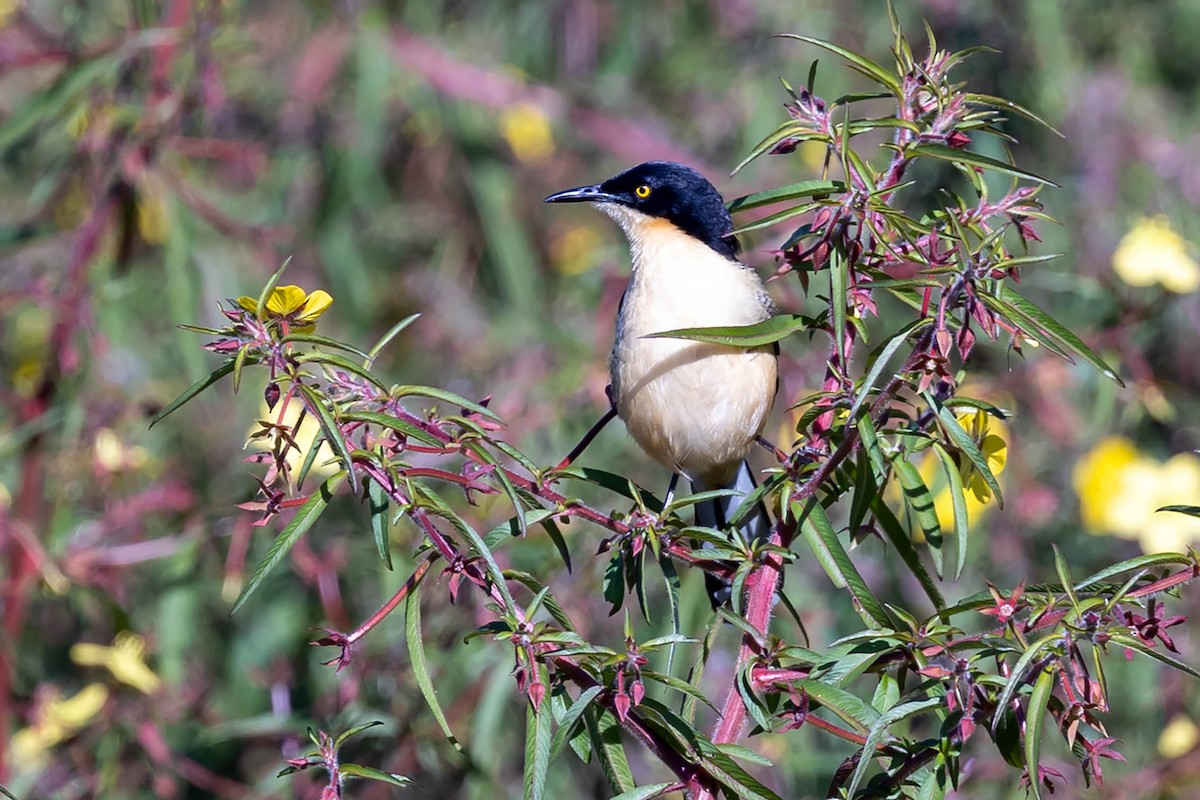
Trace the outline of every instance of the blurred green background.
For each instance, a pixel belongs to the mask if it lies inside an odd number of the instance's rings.
[[[655,158],[697,165],[730,197],[816,175],[822,152],[763,158],[731,179],[728,171],[783,118],[780,76],[799,87],[820,57],[815,93],[831,98],[865,84],[823,52],[772,33],[818,35],[885,61],[891,38],[883,0],[432,2],[0,2],[0,520],[5,576],[0,726],[5,732],[5,783],[24,797],[319,797],[319,776],[273,777],[302,744],[305,724],[336,731],[370,718],[388,722],[349,747],[347,758],[413,777],[412,798],[494,798],[520,794],[522,712],[507,649],[461,638],[487,616],[470,599],[452,607],[444,590],[426,591],[430,667],[466,757],[444,743],[408,672],[401,619],[390,619],[362,643],[349,670],[335,676],[311,628],[353,629],[400,585],[417,538],[403,525],[393,531],[396,573],[378,564],[364,510],[345,497],[236,619],[227,611],[270,538],[236,507],[256,490],[242,447],[261,406],[262,375],[250,372],[237,398],[225,383],[149,431],[155,411],[217,364],[179,324],[219,325],[218,301],[257,291],[286,256],[293,259],[284,281],[333,294],[322,332],[366,345],[410,312],[423,314],[378,364],[385,377],[485,397],[509,425],[507,439],[546,464],[560,459],[603,409],[612,321],[627,273],[626,247],[612,223],[585,208],[543,208],[543,196]],[[978,349],[969,391],[1011,410],[1004,510],[978,509],[968,573],[947,595],[1053,579],[1052,541],[1081,574],[1141,551],[1186,549],[1200,534],[1188,519],[1153,513],[1165,503],[1200,503],[1200,302],[1195,203],[1200,196],[1200,5],[1191,0],[897,0],[899,14],[919,47],[923,17],[946,48],[987,45],[960,73],[976,91],[1010,97],[1046,118],[1065,139],[1018,119],[1009,124],[1019,163],[1064,185],[1041,196],[1062,227],[1043,226],[1044,250],[1064,257],[1024,272],[1024,287],[1119,369],[1127,388],[1027,347],[1023,358],[1000,343]],[[1200,790],[1199,693],[1189,678],[1117,656],[1108,662],[1115,709],[1106,719],[1130,763],[1106,764],[1101,797],[1194,797]],[[818,797],[848,749],[808,730],[748,742],[778,763],[768,782],[785,797]],[[620,618],[604,618],[596,530],[570,526],[577,572],[554,580],[560,601],[594,627],[584,635],[620,642]],[[803,557],[786,584],[816,644],[834,640],[851,611],[831,602],[825,576]],[[784,386],[770,432],[790,445],[790,403],[821,385],[824,350],[798,338],[784,344]],[[666,478],[614,424],[584,460],[661,488]],[[1014,774],[979,736],[958,797],[1020,797]],[[608,797],[601,771],[564,758],[551,771],[556,796]],[[856,550],[860,569],[884,597],[916,598],[915,587],[895,581],[881,544]],[[560,569],[544,536],[507,550],[515,566],[547,576]],[[758,232],[745,242],[745,261],[769,272],[785,230]],[[1047,755],[1068,777],[1060,796],[1082,794],[1084,783],[1062,747]],[[780,280],[771,289],[786,310],[804,304],[797,285]],[[1187,661],[1200,662],[1190,624],[1171,630]],[[684,588],[693,619],[706,612],[694,575]],[[505,515],[487,503],[469,513],[485,528]],[[1188,587],[1172,612],[1194,614],[1200,603]],[[352,797],[391,797],[386,787],[361,784]],[[664,779],[651,762],[635,762],[640,780]],[[729,670],[730,648],[711,667]]]

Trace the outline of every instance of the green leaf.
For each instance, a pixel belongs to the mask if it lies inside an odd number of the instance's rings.
[[[426,397],[459,407],[467,411],[479,414],[499,423],[499,417],[485,407],[475,402],[469,400],[455,393],[434,387],[414,385],[398,385],[391,388],[391,395],[397,399],[409,396],[415,396]]]
[[[1011,112],[1043,126],[1061,138],[1066,137],[1046,120],[1020,105],[1004,98],[978,93],[966,93],[963,98],[967,103],[983,105]]]
[[[1175,553],[1160,553],[1140,556],[1125,560],[1102,569],[1084,579],[1074,586],[1077,591],[1101,582],[1118,574],[1133,570],[1138,570],[1162,564],[1172,564],[1189,565],[1193,562],[1189,556]]]
[[[342,462],[344,469],[347,471],[352,489],[357,492],[358,488],[354,465],[347,443],[332,412],[326,403],[330,401],[307,384],[296,384],[308,410],[315,416],[332,450]]]
[[[357,764],[340,763],[339,768],[339,774],[344,777],[372,780],[402,788],[406,788],[412,784],[412,780],[402,775],[385,772],[376,768]]]
[[[1110,633],[1110,642],[1123,646],[1152,658],[1175,669],[1183,672],[1195,678],[1200,678],[1200,671],[1180,660],[1170,655],[1162,649],[1150,646],[1138,639],[1126,634]]]
[[[383,487],[373,479],[367,482],[369,510],[372,530],[378,553],[386,567],[390,572],[393,568],[390,549],[388,515],[389,498]]]
[[[322,335],[309,332],[292,332],[280,339],[280,343],[298,343],[322,346],[346,351],[363,358],[367,357],[366,353],[351,345]],[[354,367],[356,371],[363,369],[355,363]]]
[[[733,235],[738,235],[773,226],[787,220],[810,212],[822,206],[821,202],[813,201],[775,212],[760,219],[749,222],[734,229]],[[798,240],[789,240],[789,246],[794,243]]]
[[[401,332],[422,315],[415,313],[397,323],[382,336],[370,350],[367,354],[362,365],[365,368],[370,368],[383,349]]]
[[[953,515],[953,536],[955,560],[952,572],[954,582],[958,581],[965,566],[969,533],[970,527],[965,495],[965,488],[963,484],[960,469],[950,454],[940,442],[934,442],[933,449],[941,461],[948,483],[947,490],[951,499]]]
[[[413,424],[384,413],[367,411],[353,411],[343,413],[341,418],[345,421],[366,423],[380,426],[394,431],[404,437],[411,438],[433,447],[443,447],[447,444],[431,433]]]
[[[1079,599],[1074,590],[1067,563],[1060,549],[1056,544],[1052,544],[1052,549],[1057,573],[1060,579],[1061,584],[1071,603],[1073,609],[1078,617],[1081,612]]]
[[[854,797],[859,785],[873,761],[876,749],[884,740],[891,726],[903,720],[932,709],[941,707],[945,700],[941,697],[932,697],[922,700],[909,702],[894,706],[882,715],[872,724],[862,749],[862,754],[854,771],[846,793],[847,797]]]
[[[410,594],[406,604],[405,623],[405,634],[408,651],[414,677],[422,694],[444,735],[457,751],[463,752],[463,748],[456,736],[452,732],[438,700],[436,690],[430,677],[426,660],[422,632],[420,601],[423,581],[418,581]]]
[[[1003,508],[1003,499],[998,482],[987,463],[987,459],[980,450],[978,446],[952,413],[943,405],[939,404],[932,394],[926,391],[923,396],[929,406],[933,410],[955,446],[965,455],[996,497],[999,506]]]
[[[939,611],[945,608],[945,600],[936,583],[926,569],[908,534],[903,528],[880,494],[876,494],[871,501],[871,509],[884,533],[890,543],[929,598],[935,609]]]
[[[718,746],[706,740],[702,740],[701,745],[707,770],[729,791],[739,800],[781,800],[781,798],[748,773],[725,752],[719,749]]]
[[[825,682],[811,679],[796,681],[795,686],[821,705],[833,713],[857,732],[866,735],[880,718],[880,713],[856,695]]]
[[[820,180],[807,180],[776,188],[758,192],[736,198],[728,206],[730,213],[736,213],[780,202],[809,197],[824,196],[845,191],[845,184],[840,181]]]
[[[798,331],[805,330],[811,322],[809,318],[798,315],[782,314],[752,325],[692,328],[666,331],[647,334],[641,338],[668,338],[689,340],[723,345],[752,348],[776,342]]]
[[[1024,744],[1025,761],[1030,779],[1029,783],[1035,800],[1041,800],[1041,785],[1038,779],[1038,767],[1040,760],[1043,727],[1043,723],[1054,684],[1054,673],[1045,668],[1038,677],[1031,695],[1027,711]]]
[[[833,43],[818,38],[796,34],[780,34],[779,38],[793,39],[810,43],[834,53],[838,55],[847,61],[863,74],[886,88],[896,97],[901,96],[901,86],[899,78],[890,71],[866,57]]]
[[[574,729],[589,706],[604,689],[600,684],[584,690],[558,721],[558,725],[551,742],[549,757],[550,764],[554,762],[572,737]]]
[[[1188,505],[1167,505],[1155,510],[1160,512],[1164,511],[1178,513],[1194,517],[1200,517],[1200,507]]]
[[[925,327],[932,325],[932,319],[924,318],[915,321],[907,325],[888,340],[874,357],[870,368],[864,376],[850,411],[849,419],[858,419],[858,411],[878,382],[887,364],[898,349],[907,341],[908,337]]]
[[[1014,666],[1010,675],[997,701],[996,712],[992,722],[994,731],[1014,696],[1025,680],[1026,673],[1033,661],[1039,657],[1042,651],[1061,638],[1061,634],[1053,632],[1037,640],[1023,653]]]
[[[312,526],[325,510],[340,485],[347,477],[345,471],[340,471],[327,479],[298,510],[293,518],[272,543],[267,553],[254,572],[234,604],[230,614],[235,614],[247,601],[267,576],[288,553],[293,546]]]
[[[819,562],[837,588],[848,588],[857,603],[859,615],[873,628],[886,628],[891,625],[885,609],[863,580],[837,536],[822,506],[814,498],[810,498],[802,508],[799,503],[792,503],[792,513],[801,523],[802,534]]]
[[[1016,309],[1024,320],[1061,342],[1070,350],[1076,353],[1104,375],[1123,387],[1124,383],[1111,367],[1090,348],[1076,335],[1033,303],[1010,288],[1006,282],[1001,284],[1001,294],[999,298],[1012,308]],[[981,293],[981,297],[988,298],[987,293]]]
[[[231,358],[206,377],[193,384],[170,403],[154,417],[149,426],[150,428],[175,411],[209,387],[234,371],[235,359]]]
[[[357,735],[371,728],[384,725],[382,721],[376,720],[356,726],[338,735],[334,744],[335,749],[340,749],[344,742]]]
[[[524,800],[542,800],[547,797],[545,784],[550,761],[552,716],[549,703],[543,702],[537,709],[529,702],[526,709],[526,732],[524,782]]]
[[[660,796],[668,790],[678,785],[677,783],[668,782],[644,786],[614,796],[611,800],[648,800]]]
[[[320,351],[302,353],[294,357],[298,364],[320,364],[328,373],[331,369],[338,369],[367,381],[381,391],[386,390],[386,385],[368,370],[341,355]]]
[[[943,549],[944,543],[933,497],[917,468],[906,458],[904,453],[898,453],[893,460],[893,467],[902,489],[902,495],[905,505],[915,519],[923,534],[939,577],[943,576]]]
[[[846,341],[847,308],[848,294],[847,286],[849,278],[845,257],[839,248],[835,248],[831,253],[828,269],[830,281],[830,303],[833,313],[833,325],[834,343],[833,352],[837,354],[840,369],[845,369],[846,362],[842,357],[849,346]]]
[[[590,707],[585,711],[584,716],[595,751],[598,755],[601,766],[613,790],[617,792],[632,791],[636,786],[628,760],[620,741],[618,720],[612,712],[596,713],[596,707]]]
[[[924,156],[957,164],[999,172],[1019,178],[1044,184],[1058,188],[1058,184],[1048,179],[1005,162],[980,154],[939,144],[928,143],[910,146],[904,152],[909,156]]]

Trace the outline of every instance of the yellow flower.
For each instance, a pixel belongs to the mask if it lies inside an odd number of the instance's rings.
[[[1177,714],[1170,721],[1160,734],[1157,747],[1159,752],[1164,758],[1171,759],[1179,758],[1192,750],[1200,739],[1200,731],[1190,718],[1182,714]]]
[[[520,104],[504,109],[500,120],[501,132],[517,159],[525,163],[535,163],[543,160],[554,152],[553,134],[548,120],[543,112],[536,106],[529,104]]]
[[[332,297],[323,290],[317,290],[309,294],[297,285],[275,286],[266,301],[266,316],[286,319],[295,324],[301,329],[313,326],[318,318],[327,310],[333,301]],[[241,295],[235,303],[243,309],[257,315],[259,311],[256,298]]]
[[[1082,520],[1092,533],[1106,533],[1138,541],[1144,552],[1182,551],[1192,542],[1200,540],[1200,519],[1171,512],[1157,513],[1158,508],[1169,505],[1194,505],[1200,502],[1200,458],[1191,453],[1181,453],[1162,463],[1139,453],[1133,443],[1122,437],[1109,437],[1100,442],[1075,465],[1072,482],[1080,499]]]
[[[160,244],[166,241],[171,223],[170,195],[163,181],[155,176],[147,176],[139,185],[136,202],[136,218],[139,232],[144,240],[151,244]]]
[[[1169,291],[1182,294],[1196,291],[1200,286],[1200,265],[1189,253],[1188,243],[1173,229],[1166,215],[1159,215],[1153,218],[1140,218],[1120,241],[1112,257],[1113,267],[1119,278],[1131,286],[1142,287],[1160,284]]]
[[[115,473],[125,471],[135,471],[146,465],[149,457],[148,451],[140,446],[125,444],[110,428],[102,428],[97,431],[94,441],[94,461],[99,470],[105,473]]]
[[[553,241],[550,251],[552,263],[559,272],[568,275],[577,275],[592,269],[600,260],[602,238],[595,227],[587,226],[573,227]]]
[[[291,437],[297,447],[289,450],[285,460],[293,476],[301,468],[322,432],[320,425],[311,414],[307,414],[297,427],[303,404],[297,399],[291,399],[281,417],[277,408],[273,412],[264,401],[260,407],[259,418],[285,427],[291,431]],[[313,475],[329,476],[337,471],[340,467],[328,442],[322,439],[320,449],[314,459],[310,470]],[[260,438],[249,438],[245,446],[255,450],[268,452],[274,449],[274,437],[268,436]],[[262,423],[255,423],[248,432],[248,438],[263,430]]]
[[[46,698],[37,704],[30,726],[17,731],[13,736],[10,743],[12,762],[20,767],[35,766],[45,758],[46,751],[68,738],[86,725],[101,711],[109,696],[108,689],[100,684],[89,684],[72,697],[64,699],[53,689]]]
[[[116,637],[112,646],[83,643],[74,644],[70,651],[70,658],[79,666],[100,666],[109,670],[116,679],[146,694],[153,694],[161,684],[161,679],[144,663],[145,642],[143,638],[128,631],[123,631]]]
[[[0,0],[0,27],[7,23],[8,19],[17,11],[20,5],[20,0]]]

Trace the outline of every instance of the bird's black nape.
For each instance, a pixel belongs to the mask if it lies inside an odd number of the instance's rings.
[[[728,258],[735,257],[740,248],[733,231],[732,219],[719,192],[704,176],[694,169],[676,162],[652,161],[634,167],[597,185],[564,191],[547,197],[546,202],[574,202],[617,203],[652,217],[664,219]]]

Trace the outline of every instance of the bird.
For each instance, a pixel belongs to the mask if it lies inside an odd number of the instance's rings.
[[[640,164],[600,183],[564,190],[544,198],[546,203],[589,203],[613,219],[623,231],[630,249],[632,272],[618,310],[610,362],[610,400],[634,441],[646,454],[672,471],[667,503],[681,474],[697,493],[717,489],[731,490],[732,494],[696,504],[696,525],[724,529],[757,484],[745,456],[763,430],[778,389],[777,345],[738,347],[674,338],[646,338],[652,334],[687,328],[752,325],[770,319],[776,309],[758,273],[738,260],[739,247],[731,217],[717,188],[696,169],[676,162],[652,161]],[[768,536],[771,522],[762,503],[738,528],[749,541]],[[710,598],[715,608],[729,600],[729,583],[706,573]]]

